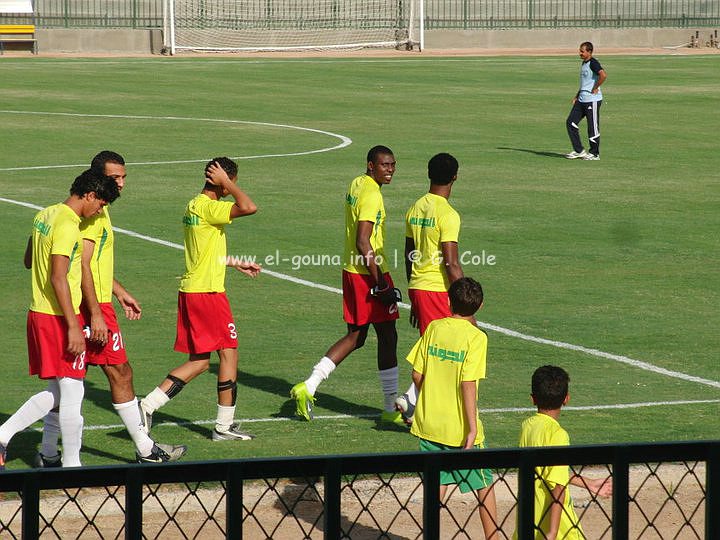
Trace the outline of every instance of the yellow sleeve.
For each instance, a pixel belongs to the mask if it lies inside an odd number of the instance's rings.
[[[82,238],[92,241],[96,243],[102,236],[103,228],[99,218],[101,215],[96,215],[89,219],[82,221],[80,225],[80,233]]]
[[[486,335],[482,332],[477,332],[469,342],[468,353],[468,358],[463,364],[461,375],[461,381],[473,381],[486,378],[486,370],[487,340]]]
[[[78,225],[69,220],[64,220],[54,225],[54,230],[52,244],[50,255],[62,255],[70,257],[72,256],[78,241]]]
[[[225,201],[218,201],[210,200],[205,203],[207,204],[200,205],[195,209],[198,213],[198,215],[208,223],[213,225],[228,224],[232,222],[230,215],[231,209],[235,202]]]
[[[407,356],[407,361],[412,365],[414,370],[421,374],[425,374],[425,367],[427,356],[427,348],[424,337],[421,337],[415,344]]]
[[[382,204],[382,197],[380,191],[370,192],[364,193],[359,197],[357,209],[358,215],[358,221],[367,221],[375,223],[377,220]]]
[[[460,227],[460,219],[459,215],[456,211],[452,210],[439,219],[440,237],[440,242],[458,242]]]

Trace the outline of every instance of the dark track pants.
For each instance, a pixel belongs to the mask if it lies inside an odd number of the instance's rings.
[[[587,117],[587,124],[589,143],[589,152],[595,155],[599,155],[600,133],[600,109],[602,101],[582,103],[580,101],[576,101],[566,121],[566,125],[569,137],[575,152],[581,152],[583,148],[579,133],[579,124],[583,117]]]

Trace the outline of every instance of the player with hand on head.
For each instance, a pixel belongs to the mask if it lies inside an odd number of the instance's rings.
[[[177,332],[174,350],[190,354],[188,360],[171,371],[160,385],[141,400],[140,407],[146,429],[150,431],[153,413],[178,394],[188,382],[208,370],[211,353],[217,351],[219,358],[217,389],[217,416],[211,440],[251,440],[253,436],[241,430],[239,424],[234,421],[237,395],[238,344],[236,327],[225,291],[225,273],[228,265],[251,277],[256,277],[262,269],[257,263],[244,261],[231,263],[227,255],[225,228],[236,218],[253,214],[258,210],[253,201],[237,184],[238,164],[226,157],[217,157],[208,162],[205,168],[205,184],[201,192],[187,204],[183,220],[186,270],[181,280],[178,301]],[[233,196],[234,202],[220,200],[229,195]]]
[[[114,295],[128,320],[139,320],[142,314],[140,303],[114,278],[114,233],[108,209],[106,206],[100,213],[83,221],[80,227],[83,245],[82,258],[82,285],[83,297],[81,308],[85,322],[90,331],[87,343],[86,361],[88,365],[100,366],[109,382],[113,407],[121,418],[136,448],[136,461],[141,462],[158,463],[178,460],[186,451],[186,446],[155,443],[144,430],[133,385],[133,372],[127,357],[124,338],[120,330],[112,301]],[[44,419],[43,436],[40,450],[35,459],[35,467],[52,467],[60,465],[58,411],[52,410]],[[125,159],[116,152],[105,150],[96,155],[91,162],[91,169],[114,179],[121,192],[126,182]]]
[[[64,445],[62,467],[81,466],[80,456],[83,422],[81,411],[86,370],[85,338],[82,331],[83,321],[79,308],[81,300],[81,250],[80,221],[95,215],[120,195],[115,180],[89,169],[75,179],[70,190],[70,195],[64,202],[47,207],[34,217],[32,234],[28,242],[24,260],[25,267],[31,270],[32,299],[27,318],[27,337],[30,374],[47,381],[47,389],[33,396],[0,426],[0,469],[4,469],[7,445],[13,436],[42,418],[54,408],[58,407],[58,422]]]
[[[458,257],[458,243],[460,227],[460,217],[456,210],[449,204],[452,188],[456,180],[459,166],[457,159],[447,153],[438,153],[428,161],[429,191],[412,205],[406,214],[405,264],[411,307],[410,323],[423,334],[428,324],[434,320],[451,316],[447,290],[450,285],[464,275]],[[396,409],[401,412],[406,423],[412,423],[417,396],[415,385],[411,383],[407,391],[396,399]]]
[[[342,279],[344,320],[347,324],[347,333],[327,350],[325,354],[314,367],[308,379],[293,386],[289,396],[296,401],[296,415],[310,421],[317,388],[347,356],[364,345],[370,325],[374,327],[378,339],[377,364],[384,399],[384,406],[380,418],[381,423],[403,426],[402,414],[394,410],[394,402],[397,396],[398,371],[397,364],[397,334],[395,324],[398,314],[399,291],[395,288],[387,268],[387,259],[384,252],[385,223],[386,217],[381,187],[390,183],[396,168],[396,161],[392,151],[384,146],[375,146],[367,153],[366,172],[352,180],[345,198],[345,238]]]
[[[607,74],[597,59],[593,58],[593,43],[584,41],[579,47],[579,55],[582,60],[580,75],[580,87],[572,102],[573,106],[566,121],[566,128],[574,150],[564,157],[570,159],[599,160],[600,132],[600,108],[602,104],[603,96],[600,87],[607,78]],[[587,125],[589,144],[589,153],[584,150],[579,133],[579,123],[583,117],[587,118]]]
[[[582,540],[586,538],[574,509],[568,486],[570,484],[586,489],[592,494],[604,497],[612,495],[613,486],[611,477],[593,479],[577,474],[570,475],[570,468],[566,465],[556,465],[536,468],[534,487],[535,495],[534,523],[535,527],[535,538],[553,540],[557,539]],[[568,434],[558,422],[562,407],[569,402],[569,376],[565,370],[556,366],[547,365],[536,369],[532,376],[531,395],[533,403],[537,408],[537,414],[522,421],[519,445],[525,447],[569,446],[570,442]],[[517,530],[513,538],[517,539]]]

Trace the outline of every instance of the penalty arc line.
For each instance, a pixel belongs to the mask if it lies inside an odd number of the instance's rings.
[[[560,341],[533,336],[495,325],[478,321],[477,325],[481,328],[526,341],[573,351],[625,364],[640,369],[669,377],[716,388],[720,388],[720,382],[711,380],[664,368],[642,361],[630,358],[626,356],[609,353],[595,349]],[[262,272],[276,278],[305,286],[338,294],[342,294],[342,290],[340,289],[266,269]],[[139,233],[123,228],[115,227],[114,230],[129,236],[175,249],[184,250],[183,245]],[[35,209],[43,208],[33,204],[0,197],[0,201]],[[409,310],[410,304],[400,302],[398,306]]]

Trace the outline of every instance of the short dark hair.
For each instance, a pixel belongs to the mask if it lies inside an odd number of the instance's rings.
[[[102,174],[104,174],[106,163],[114,163],[125,166],[125,159],[119,154],[113,151],[107,150],[103,150],[94,156],[91,162],[90,168]]]
[[[570,380],[568,374],[563,368],[550,365],[546,365],[536,369],[532,376],[532,380],[531,387],[532,395],[538,408],[546,410],[560,409],[568,394],[568,389]]]
[[[454,179],[456,177],[459,166],[457,159],[448,153],[438,153],[429,160],[428,165],[428,176],[432,184],[441,185],[446,185],[451,183]]]
[[[395,156],[392,150],[386,146],[380,145],[376,145],[369,150],[367,154],[367,162],[375,163],[381,153]]]
[[[473,279],[468,277],[464,277],[457,280],[450,285],[448,292],[450,303],[451,311],[456,314],[463,316],[470,316],[476,313],[483,303],[483,291],[480,283]]]
[[[75,179],[70,189],[70,194],[81,197],[89,193],[94,192],[97,198],[102,200],[109,204],[115,201],[121,195],[116,180],[107,176],[91,168],[86,170]]]
[[[591,42],[587,41],[580,44],[580,48],[585,48],[588,52],[592,53],[593,51],[593,45]]]
[[[238,171],[238,166],[236,162],[231,159],[227,157],[215,157],[205,164],[205,173],[207,177],[208,168],[215,162],[225,171],[230,179],[237,177]],[[216,186],[209,182],[206,182],[205,189],[212,189]]]

